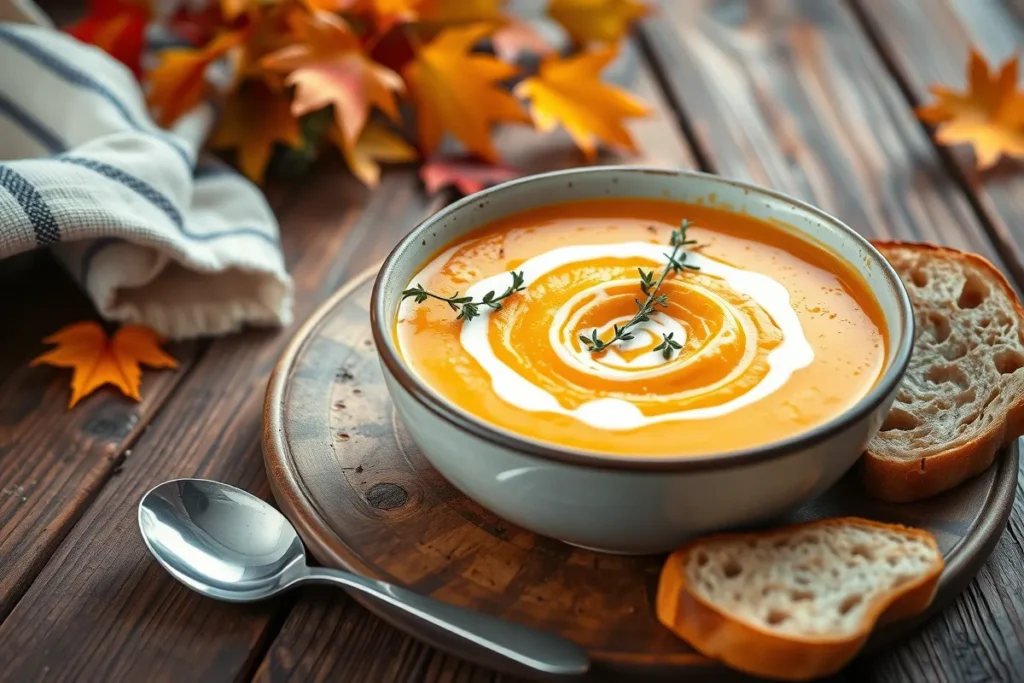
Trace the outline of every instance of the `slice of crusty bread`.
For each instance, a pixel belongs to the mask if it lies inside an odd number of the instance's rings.
[[[917,330],[911,361],[892,408],[879,433],[870,442],[861,466],[866,488],[872,496],[894,502],[914,501],[944,491],[985,470],[993,461],[997,451],[1024,433],[1024,311],[1015,293],[1001,273],[981,256],[927,244],[880,242],[875,245],[899,273],[914,305]]]
[[[932,600],[944,564],[934,538],[924,531],[851,517],[829,519],[757,533],[721,534],[694,540],[668,557],[661,573],[656,606],[658,620],[703,654],[749,674],[787,680],[803,680],[832,674],[852,659],[863,645],[876,622],[904,618],[923,611]]]

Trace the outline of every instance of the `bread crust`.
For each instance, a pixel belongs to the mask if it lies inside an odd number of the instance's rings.
[[[895,589],[870,606],[856,632],[848,638],[800,637],[778,634],[734,617],[703,598],[689,586],[684,569],[688,554],[707,542],[721,539],[742,540],[818,527],[839,526],[848,524],[900,531],[919,538],[938,551],[934,537],[926,531],[853,517],[844,517],[815,521],[762,532],[718,534],[693,540],[668,557],[661,573],[656,602],[656,614],[660,622],[705,656],[720,661],[737,670],[753,675],[783,680],[802,681],[829,675],[838,671],[860,651],[876,624],[899,620],[922,612],[932,602],[944,564],[939,553],[937,565],[928,573]]]
[[[883,457],[869,448],[861,459],[860,468],[863,483],[870,496],[890,502],[909,502],[929,497],[955,487],[964,481],[983,472],[993,463],[998,452],[1024,433],[1024,393],[1006,407],[1004,419],[994,421],[986,430],[968,442],[954,446],[942,452],[919,458],[896,459]],[[1016,314],[1024,327],[1024,309],[1015,291],[1006,278],[990,261],[979,255],[929,243],[912,243],[893,240],[879,240],[871,242],[885,257],[887,250],[907,250],[913,252],[924,252],[935,258],[971,263],[988,274],[992,283],[999,287],[1012,304]]]

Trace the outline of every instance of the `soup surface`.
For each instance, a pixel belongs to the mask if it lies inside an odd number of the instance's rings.
[[[729,451],[785,439],[834,418],[860,399],[878,381],[887,351],[881,310],[862,279],[848,264],[822,247],[761,220],[715,208],[663,201],[611,199],[562,204],[526,211],[479,228],[435,256],[409,283],[443,296],[471,296],[479,302],[487,292],[503,293],[512,283],[511,271],[522,271],[526,288],[503,299],[500,311],[480,305],[478,317],[462,321],[444,300],[405,298],[399,309],[393,335],[405,363],[429,386],[457,406],[487,422],[534,439],[570,447],[624,455],[694,455]],[[692,223],[686,238],[698,241],[679,253],[689,267],[670,272],[656,293],[667,297],[646,320],[627,328],[633,339],[621,339],[596,352],[580,337],[610,342],[619,328],[631,321],[646,298],[637,268],[652,273],[655,283],[668,264],[670,236],[684,218]],[[662,346],[667,334],[676,345]]]

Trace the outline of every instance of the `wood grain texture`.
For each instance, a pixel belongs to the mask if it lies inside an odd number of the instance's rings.
[[[46,253],[40,252],[20,256],[0,267],[0,292],[19,294],[0,296],[0,417],[0,622],[4,619],[63,538],[122,460],[125,451],[146,427],[192,364],[198,345],[190,342],[166,347],[180,365],[173,371],[143,371],[141,403],[135,403],[108,386],[82,401],[73,411],[68,410],[71,370],[49,366],[29,367],[30,361],[49,347],[40,340],[71,322],[98,319],[93,306],[65,272]]]
[[[659,15],[644,22],[642,32],[667,89],[682,113],[705,160],[713,171],[773,187],[819,206],[866,236],[937,242],[982,253],[1003,267],[969,202],[922,130],[897,84],[861,30],[856,18],[843,3],[794,0],[763,3],[746,0],[698,0],[664,4]]]
[[[442,653],[403,634],[350,600],[339,600],[338,592],[325,589],[303,590],[300,601],[262,662],[254,678],[259,683],[304,683],[312,681],[328,681],[370,683],[522,683],[519,679],[496,673]]]
[[[939,84],[959,90],[966,85],[966,68],[969,50],[972,44],[995,66],[1024,47],[1024,3],[998,0],[858,0],[854,5],[864,25],[900,79],[914,104],[925,104],[933,99],[927,88],[932,84]],[[958,170],[963,182],[977,198],[977,207],[988,223],[991,234],[999,247],[1007,256],[1007,261],[1019,283],[1024,281],[1024,174],[1024,160],[1005,161],[985,172],[976,171],[973,153],[968,146],[941,148],[941,154]]]
[[[275,602],[249,606],[229,605],[202,598],[179,585],[150,558],[141,541],[136,524],[136,506],[144,491],[164,480],[185,475],[220,479],[266,496],[267,492],[258,436],[265,381],[290,331],[252,331],[215,340],[178,389],[172,404],[162,411],[135,445],[120,474],[106,485],[0,629],[0,680],[24,683],[31,681],[105,681],[112,680],[223,681],[248,676],[263,654],[268,625],[287,603]],[[388,175],[378,192],[371,195],[338,166],[316,171],[278,205],[287,262],[296,284],[296,317],[299,321],[353,271],[382,258],[395,240],[428,211],[411,170]]]

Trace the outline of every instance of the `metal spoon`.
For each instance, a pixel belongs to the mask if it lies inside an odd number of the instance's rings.
[[[584,650],[567,639],[444,603],[396,586],[343,571],[307,566],[303,544],[291,523],[271,505],[241,489],[213,481],[198,479],[180,479],[162,483],[145,494],[139,505],[139,525],[145,543],[158,562],[176,579],[203,595],[231,602],[250,602],[265,599],[302,583],[329,583],[353,589],[398,608],[427,623],[535,671],[556,675],[575,675],[587,672],[590,662]]]

